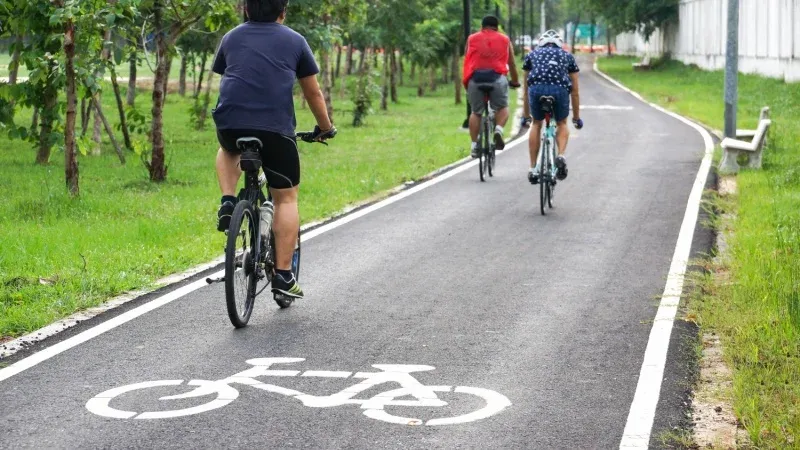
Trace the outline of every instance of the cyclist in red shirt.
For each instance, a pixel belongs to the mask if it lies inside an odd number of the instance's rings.
[[[471,141],[471,156],[476,159],[479,155],[477,142],[480,128],[480,120],[484,106],[484,93],[477,88],[482,84],[489,84],[495,86],[489,96],[491,106],[495,111],[496,128],[494,134],[495,145],[498,150],[504,150],[503,129],[508,119],[508,87],[519,87],[518,73],[514,57],[514,51],[509,38],[504,34],[498,31],[499,21],[495,16],[485,16],[482,22],[482,30],[469,36],[465,53],[463,83],[467,90],[472,113],[469,119],[469,125]],[[506,77],[510,71],[511,81],[510,84]]]

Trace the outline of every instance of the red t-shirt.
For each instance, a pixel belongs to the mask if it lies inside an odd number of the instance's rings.
[[[463,76],[463,83],[465,88],[472,77],[475,71],[480,70],[490,69],[501,75],[508,75],[508,70],[509,50],[510,40],[507,36],[495,30],[489,29],[484,29],[469,36],[468,41],[468,48],[465,57]]]

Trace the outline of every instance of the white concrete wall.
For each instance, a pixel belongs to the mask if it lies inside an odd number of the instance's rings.
[[[739,70],[745,73],[756,73],[789,81],[800,81],[800,0],[740,0],[739,49]],[[639,33],[617,35],[617,48],[620,53],[641,55],[648,53],[655,56],[668,52],[677,60],[711,70],[724,68],[727,25],[727,0],[681,0],[678,24],[671,24],[664,30],[654,33],[647,45]]]

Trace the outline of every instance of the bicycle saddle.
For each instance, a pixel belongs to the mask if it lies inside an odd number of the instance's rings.
[[[237,148],[241,151],[247,151],[249,150],[254,151],[258,151],[262,149],[263,145],[262,141],[260,139],[253,137],[245,137],[237,140],[236,142]]]
[[[552,96],[540,96],[539,100],[542,106],[542,109],[547,112],[552,111],[552,108],[555,103],[555,98]]]
[[[488,84],[480,84],[479,86],[478,84],[478,89],[482,92],[487,93],[491,93],[494,89],[494,85]]]

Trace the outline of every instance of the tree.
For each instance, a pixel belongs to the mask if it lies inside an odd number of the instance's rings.
[[[589,0],[594,10],[605,19],[607,26],[617,32],[631,32],[638,31],[642,33],[647,42],[655,30],[662,27],[666,24],[677,19],[680,0]]]
[[[151,8],[157,60],[152,97],[152,124],[150,136],[151,142],[150,161],[144,160],[152,181],[161,182],[166,181],[168,169],[165,157],[165,142],[163,132],[163,108],[165,99],[169,68],[172,60],[172,49],[180,36],[195,24],[205,18],[207,23],[211,25],[216,23],[220,16],[225,16],[234,5],[230,2],[223,0],[187,0],[180,2],[173,2],[169,0],[150,0],[152,4]]]

